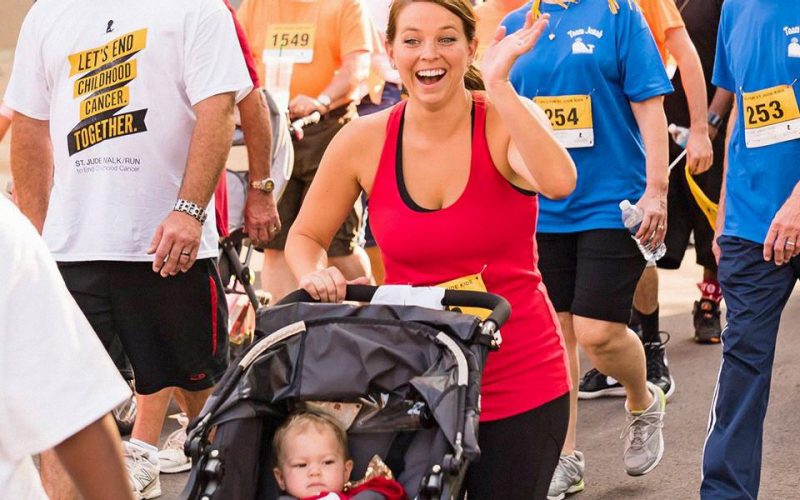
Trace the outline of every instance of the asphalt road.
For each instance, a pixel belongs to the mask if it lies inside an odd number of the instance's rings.
[[[666,451],[661,464],[648,475],[637,478],[626,476],[621,461],[622,445],[618,437],[624,426],[623,400],[619,397],[580,402],[578,448],[584,452],[587,463],[585,492],[569,497],[578,500],[618,500],[623,499],[678,500],[698,498],[701,454],[708,418],[708,411],[720,362],[720,346],[696,345],[692,339],[691,302],[698,296],[695,286],[700,270],[690,263],[694,256],[687,253],[687,263],[680,270],[661,273],[661,328],[670,332],[672,337],[667,350],[670,366],[677,383],[677,390],[667,408],[665,427]],[[775,363],[770,405],[766,425],[760,498],[794,499],[800,497],[797,469],[800,462],[800,439],[796,430],[800,427],[800,367],[797,362],[800,357],[800,292],[791,298],[784,314]],[[176,499],[189,476],[185,474],[161,475],[163,499]],[[177,426],[173,419],[165,427],[164,437]]]

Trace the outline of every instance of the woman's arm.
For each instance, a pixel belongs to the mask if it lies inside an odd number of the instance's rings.
[[[327,250],[337,230],[341,225],[362,191],[359,176],[358,166],[368,164],[362,138],[379,136],[369,120],[363,118],[349,123],[336,135],[327,148],[298,215],[289,232],[284,254],[290,268],[299,281],[299,285],[310,293],[313,298],[327,302],[343,301],[347,281],[337,268],[328,266]]]
[[[644,217],[636,237],[655,248],[663,242],[666,232],[667,215],[668,161],[668,136],[666,119],[663,108],[663,99],[660,95],[643,101],[630,103],[635,119],[643,138],[646,157],[646,187],[644,195],[636,204],[644,211]]]
[[[510,138],[508,146],[507,159],[513,173],[538,192],[550,198],[563,198],[574,190],[577,175],[573,161],[564,147],[560,145],[554,136],[548,119],[534,103],[519,97],[508,79],[510,69],[517,58],[533,48],[548,23],[548,16],[544,15],[534,23],[529,12],[522,29],[506,38],[504,27],[499,28],[492,43],[483,57],[482,68],[488,97],[500,115]]]
[[[575,188],[577,177],[576,168],[568,152],[557,140],[553,134],[550,123],[543,111],[534,103],[519,97],[507,81],[505,85],[496,87],[488,93],[493,104],[497,109],[502,118],[510,137],[507,156],[508,162],[514,173],[529,184],[534,190],[551,199],[559,199],[568,196]]]

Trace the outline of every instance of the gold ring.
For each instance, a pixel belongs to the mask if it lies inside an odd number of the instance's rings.
[[[181,254],[183,256],[190,256],[191,254],[191,253],[186,251],[182,251]]]
[[[795,246],[795,241],[791,240],[791,241],[787,239],[785,243],[785,246]]]

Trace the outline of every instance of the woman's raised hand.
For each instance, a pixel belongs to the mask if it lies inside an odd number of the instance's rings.
[[[313,299],[325,302],[341,302],[345,299],[347,285],[364,285],[369,284],[368,278],[364,277],[358,278],[354,280],[347,281],[339,269],[333,266],[327,268],[315,271],[304,276],[299,280],[299,285],[309,293]]]
[[[531,50],[536,44],[549,22],[549,14],[544,14],[534,22],[532,17],[532,13],[528,11],[523,28],[513,34],[506,37],[506,31],[504,26],[500,26],[495,33],[494,39],[484,53],[481,59],[481,72],[487,90],[490,91],[494,85],[508,83],[510,69],[519,56]]]

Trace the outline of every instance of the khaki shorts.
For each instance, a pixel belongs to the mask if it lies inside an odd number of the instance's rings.
[[[288,233],[298,214],[303,201],[314,178],[325,150],[338,131],[348,122],[357,116],[353,108],[339,108],[326,115],[318,124],[309,126],[304,129],[304,138],[300,141],[293,140],[295,155],[294,169],[278,205],[278,210],[281,222],[281,230],[265,247],[275,250],[284,250]],[[335,257],[351,255],[358,244],[363,210],[359,199],[335,235],[328,249],[328,256]]]

